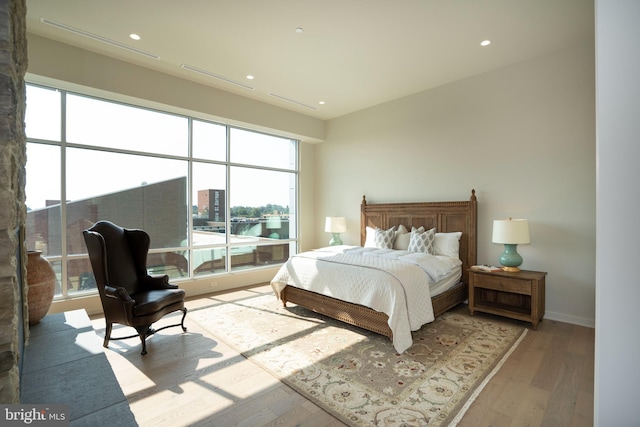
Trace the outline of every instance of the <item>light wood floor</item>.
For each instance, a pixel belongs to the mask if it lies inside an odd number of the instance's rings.
[[[154,335],[148,342],[148,354],[141,357],[139,339],[112,341],[105,352],[140,426],[342,426],[342,423],[243,357],[189,320],[187,315],[188,332],[183,334],[179,328],[170,328]],[[572,426],[581,427],[593,425],[594,329],[544,320],[535,331],[531,330],[500,370],[487,385],[458,425],[462,427],[473,426]],[[202,297],[188,301],[186,306],[191,310],[257,294],[271,294],[271,288],[266,285]],[[93,323],[98,335],[104,336],[104,318],[93,318]],[[177,318],[163,319],[156,327],[175,322]],[[464,313],[469,313],[465,304],[454,309]],[[114,336],[118,336],[118,330],[114,328]]]

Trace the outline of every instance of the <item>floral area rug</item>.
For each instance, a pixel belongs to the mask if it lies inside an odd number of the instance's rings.
[[[461,314],[447,313],[413,333],[413,346],[402,354],[397,354],[388,338],[327,318],[291,304],[286,308],[272,295],[262,295],[225,303],[190,312],[190,318],[261,367],[348,425],[361,426],[445,426],[457,424],[472,401],[525,335],[526,329],[497,321]]]

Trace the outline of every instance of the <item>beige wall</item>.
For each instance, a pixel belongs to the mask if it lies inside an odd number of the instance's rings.
[[[503,247],[491,243],[492,220],[509,217],[527,218],[530,222],[531,244],[518,246],[524,259],[523,268],[547,272],[547,318],[593,326],[595,306],[595,124],[594,46],[590,44],[535,59],[393,101],[327,122],[327,141],[315,147],[316,245],[326,245],[330,236],[322,231],[322,219],[328,215],[347,216],[348,232],[342,236],[346,244],[359,244],[359,204],[364,193],[370,202],[448,200],[466,200],[475,187],[479,203],[478,225],[479,231],[478,262],[496,264]]]
[[[345,215],[350,229],[343,237],[345,243],[358,244],[359,206],[363,193],[372,201],[462,200],[468,198],[472,187],[476,189],[479,201],[479,262],[495,264],[503,247],[490,243],[492,219],[521,216],[530,220],[532,244],[518,247],[524,258],[523,268],[547,271],[547,318],[594,326],[595,295],[595,111],[593,45],[580,46],[393,101],[327,122],[284,110],[30,35],[28,81],[63,84],[66,89],[78,89],[121,100],[142,99],[145,105],[157,106],[233,124],[249,124],[313,142],[327,140],[318,144],[302,143],[300,155],[300,234],[302,250],[325,245],[331,237],[322,230],[325,215]],[[274,268],[250,273],[194,281],[186,286],[190,295],[266,281],[274,275]],[[98,309],[97,301],[81,301],[73,304],[91,304]],[[76,308],[58,305],[57,310]]]

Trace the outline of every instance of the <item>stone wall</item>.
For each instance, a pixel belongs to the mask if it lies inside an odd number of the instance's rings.
[[[27,67],[26,24],[26,0],[1,0],[0,5],[0,403],[20,403],[20,364],[22,345],[28,331],[26,319],[27,308],[22,296],[26,291],[26,282],[21,278],[26,278],[26,258],[24,245],[20,236],[23,232],[26,218],[25,189],[26,140],[24,129],[25,91],[24,75]]]

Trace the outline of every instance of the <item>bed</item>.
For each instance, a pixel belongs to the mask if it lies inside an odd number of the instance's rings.
[[[434,228],[442,236],[457,233],[459,237],[458,257],[460,261],[460,278],[446,290],[430,298],[433,314],[436,317],[466,300],[468,291],[468,268],[477,262],[477,201],[474,189],[468,201],[389,203],[368,203],[364,195],[361,204],[360,246],[367,246],[367,230],[376,229],[386,230],[402,225],[409,229],[423,227],[427,230]],[[271,284],[284,306],[289,302],[316,312],[339,320],[389,337],[398,351],[402,352],[407,346],[406,341],[398,347],[390,323],[389,315],[364,305],[346,301],[302,288],[291,280],[280,280],[285,270],[288,278],[299,275],[291,264],[292,256],[274,278]],[[312,257],[319,257],[318,252],[312,251],[298,255]],[[331,286],[338,288],[346,285],[336,278]],[[415,325],[411,330],[416,330]]]

